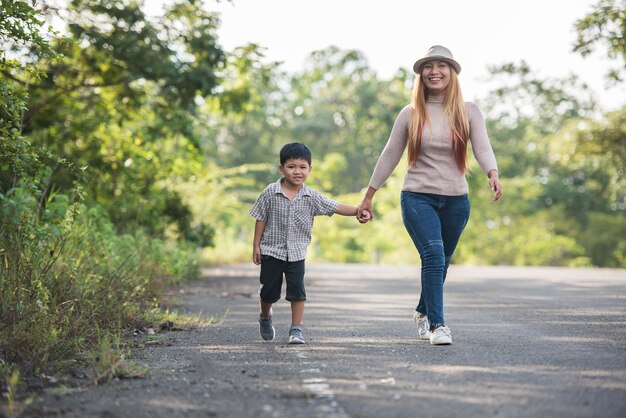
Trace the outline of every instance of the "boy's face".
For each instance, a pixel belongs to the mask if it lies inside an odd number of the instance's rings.
[[[283,165],[279,165],[279,171],[287,183],[293,186],[299,187],[304,183],[310,174],[311,170],[311,167],[308,162],[304,159],[288,159]]]

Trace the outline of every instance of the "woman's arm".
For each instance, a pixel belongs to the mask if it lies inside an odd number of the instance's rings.
[[[373,218],[373,207],[372,203],[373,197],[377,190],[384,184],[396,167],[402,157],[408,141],[408,131],[409,123],[412,112],[411,106],[407,105],[401,110],[396,119],[385,147],[379,157],[369,183],[368,188],[362,201],[357,208],[357,220],[361,223],[365,223]]]
[[[472,103],[468,102],[468,114],[470,125],[470,138],[472,145],[472,149],[475,157],[480,166],[487,175],[489,180],[489,187],[494,193],[492,201],[496,201],[502,196],[502,186],[499,181],[499,176],[496,158],[489,140],[483,116],[478,107]]]
[[[402,156],[407,145],[409,123],[412,112],[411,106],[407,106],[401,110],[396,119],[392,128],[390,135],[386,144],[378,159],[368,186],[378,189],[382,186],[392,173],[398,164]]]

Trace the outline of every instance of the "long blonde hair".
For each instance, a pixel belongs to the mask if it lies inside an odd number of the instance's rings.
[[[447,88],[443,103],[444,113],[450,121],[450,127],[452,139],[452,148],[455,161],[460,171],[466,173],[468,165],[467,156],[467,144],[469,140],[469,121],[456,71],[450,65],[450,82]],[[413,112],[409,128],[408,149],[408,160],[410,165],[416,164],[418,156],[425,125],[432,127],[426,106],[428,92],[420,74],[417,74],[411,101]]]

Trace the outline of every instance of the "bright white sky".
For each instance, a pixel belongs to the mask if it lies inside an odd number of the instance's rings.
[[[604,110],[613,110],[626,104],[626,86],[607,88],[604,76],[609,68],[621,64],[607,60],[603,50],[583,59],[580,55],[570,52],[575,39],[574,22],[587,14],[598,0],[448,0],[444,1],[398,0],[235,0],[231,3],[223,0],[219,3],[209,0],[206,7],[221,13],[222,24],[218,32],[221,45],[227,50],[252,42],[265,47],[267,60],[283,62],[282,69],[288,72],[300,71],[309,52],[334,45],[342,49],[356,49],[364,53],[370,66],[383,78],[388,78],[400,67],[410,69],[412,65],[431,45],[439,44],[449,47],[463,68],[460,76],[465,100],[475,100],[485,95],[487,66],[525,60],[540,78],[565,77],[572,72],[590,86]],[[148,14],[158,14],[165,0],[146,0]]]

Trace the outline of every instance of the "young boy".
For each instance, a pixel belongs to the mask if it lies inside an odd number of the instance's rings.
[[[267,186],[256,201],[250,213],[256,220],[253,244],[253,262],[261,266],[260,279],[260,296],[261,312],[259,318],[261,337],[268,342],[275,338],[275,329],[272,323],[272,305],[280,299],[283,274],[286,280],[286,300],[291,302],[292,322],[289,332],[288,344],[305,344],[302,329],[302,320],[306,296],[304,283],[305,261],[306,250],[311,241],[311,232],[315,216],[339,214],[346,216],[357,216],[357,207],[339,203],[324,196],[304,184],[311,172],[311,152],[306,145],[299,143],[290,143],[281,148],[279,171],[282,176],[278,181]]]

